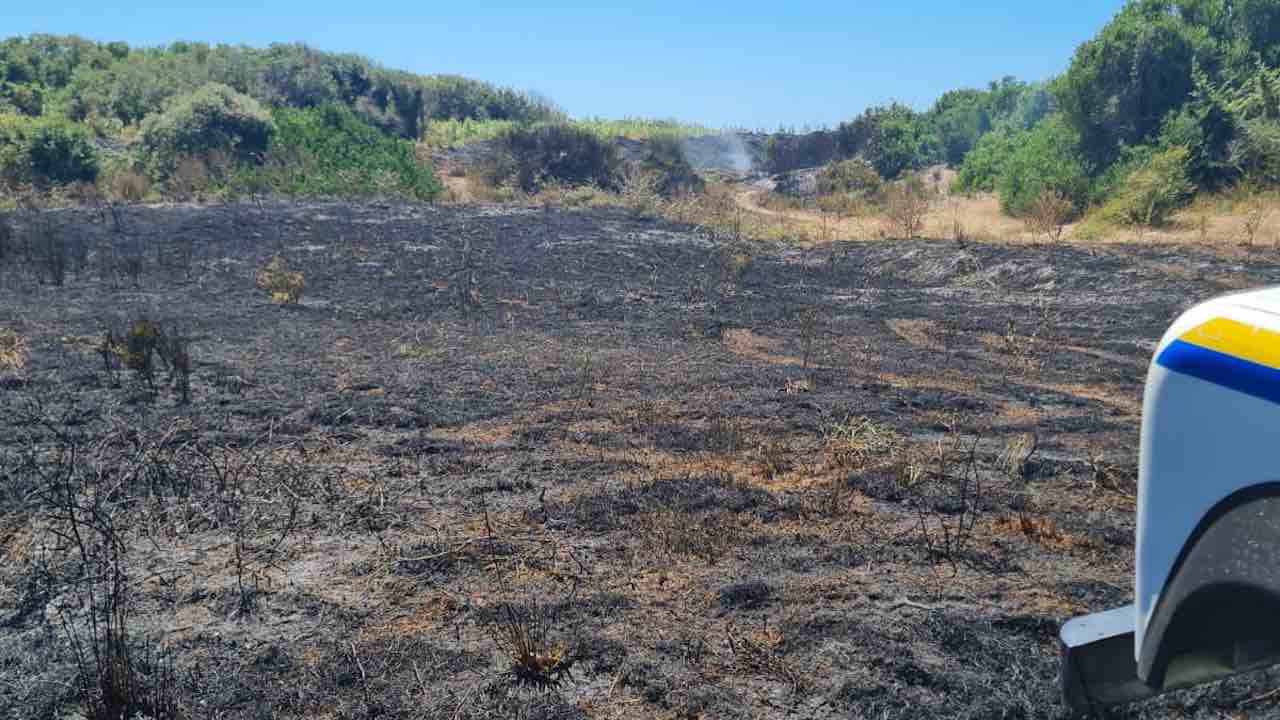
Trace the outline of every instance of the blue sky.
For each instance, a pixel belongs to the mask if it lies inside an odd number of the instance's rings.
[[[359,53],[389,67],[425,73],[456,73],[545,94],[574,116],[673,117],[717,127],[775,128],[832,125],[871,105],[896,99],[922,109],[946,89],[980,85],[1005,75],[1040,81],[1064,70],[1075,47],[1092,36],[1122,6],[1122,0],[1078,0],[1068,3],[1042,3],[1023,0],[924,0],[817,2],[713,2],[657,0],[628,8],[589,3],[527,4],[416,0],[274,0],[226,0],[198,3],[169,0],[47,0],[43,2],[9,2],[0,21],[0,37],[48,31],[151,46],[179,39],[260,46],[279,41],[304,42],[320,49]]]

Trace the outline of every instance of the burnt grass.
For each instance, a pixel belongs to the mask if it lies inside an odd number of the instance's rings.
[[[1151,349],[1169,322],[1188,305],[1232,289],[1280,282],[1280,256],[1268,250],[1154,245],[1018,245],[919,240],[798,247],[735,243],[702,231],[608,211],[300,203],[124,209],[117,218],[86,209],[16,215],[0,273],[0,324],[26,338],[27,365],[0,375],[0,707],[5,717],[61,717],[81,706],[73,642],[93,637],[91,598],[102,604],[101,568],[118,568],[130,642],[165,659],[135,668],[143,684],[163,685],[184,717],[724,718],[729,717],[1059,717],[1055,631],[1063,619],[1130,601],[1132,582],[1136,453],[1142,384]],[[151,377],[99,352],[103,333],[142,318],[191,344],[190,403],[173,388],[174,371],[158,361]],[[1265,671],[1121,710],[1131,717],[1205,717],[1276,710]],[[544,688],[517,682],[501,625],[512,609],[542,621],[542,649],[569,659],[568,671]],[[300,304],[277,305],[254,285],[254,273],[276,255],[307,281]],[[861,423],[884,442],[841,432]],[[67,257],[62,285],[53,283],[58,254]]]

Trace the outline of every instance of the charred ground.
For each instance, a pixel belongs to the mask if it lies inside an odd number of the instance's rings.
[[[0,271],[0,321],[23,339],[25,362],[2,375],[0,474],[0,703],[13,718],[61,715],[82,705],[72,638],[92,639],[91,607],[120,607],[132,644],[158,646],[167,662],[134,661],[137,673],[191,717],[1034,717],[1063,715],[1056,698],[1056,625],[1071,615],[1124,603],[1131,597],[1136,446],[1142,384],[1150,351],[1170,320],[1191,303],[1236,288],[1280,282],[1280,260],[1271,250],[1159,244],[1040,245],[905,241],[837,243],[809,249],[748,243],[612,211],[345,204],[287,204],[20,213]],[[1209,717],[1276,707],[1260,673],[1132,709],[1132,715]],[[166,360],[144,374],[125,351],[102,353],[104,332],[123,338],[138,319],[190,343],[190,403],[183,403]],[[299,304],[276,305],[254,284],[254,274],[276,256],[307,282]],[[52,247],[66,259],[58,286]]]

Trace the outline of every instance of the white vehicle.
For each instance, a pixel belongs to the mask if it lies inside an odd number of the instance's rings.
[[[1069,620],[1060,631],[1062,689],[1068,705],[1079,710],[1091,710],[1141,699],[1169,690],[1218,679],[1249,669],[1280,663],[1280,288],[1223,296],[1188,310],[1168,330],[1155,351],[1146,382],[1141,433],[1134,605]]]

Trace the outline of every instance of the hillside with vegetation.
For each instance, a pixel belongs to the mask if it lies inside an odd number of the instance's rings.
[[[168,191],[210,182],[252,189],[265,185],[278,192],[308,188],[313,183],[330,191],[363,194],[377,186],[417,198],[430,198],[440,189],[428,166],[416,158],[413,144],[430,123],[487,121],[524,123],[561,119],[563,114],[545,99],[457,76],[424,75],[388,70],[356,55],[323,53],[300,45],[277,44],[265,49],[180,42],[161,48],[134,48],[122,42],[98,43],[76,37],[33,35],[0,42],[0,183],[45,188],[76,183],[99,183],[122,196],[143,195],[153,186]]]
[[[85,186],[119,198],[194,197],[211,188],[228,193],[435,198],[444,187],[431,168],[430,155],[484,141],[493,147],[472,170],[493,199],[537,191],[547,183],[617,191],[631,178],[668,189],[703,186],[678,179],[691,171],[678,144],[714,131],[676,121],[569,119],[547,99],[465,78],[391,71],[360,57],[283,44],[261,49],[179,42],[163,48],[133,48],[123,43],[39,35],[0,42],[0,182],[11,188]],[[823,193],[846,207],[884,203],[884,196],[830,180],[851,170],[838,164],[857,157],[874,171],[877,186],[943,163],[958,171],[950,189],[961,194],[995,193],[1005,214],[1058,225],[1087,215],[1108,225],[1158,226],[1199,191],[1270,189],[1280,179],[1280,2],[1274,0],[1134,0],[1076,52],[1065,72],[1045,82],[1027,83],[1008,76],[983,88],[947,91],[924,112],[896,103],[873,107],[827,131],[759,135],[749,161],[756,170],[774,173],[828,165]],[[629,172],[613,142],[618,136],[661,146],[629,155],[646,163],[645,173]]]

